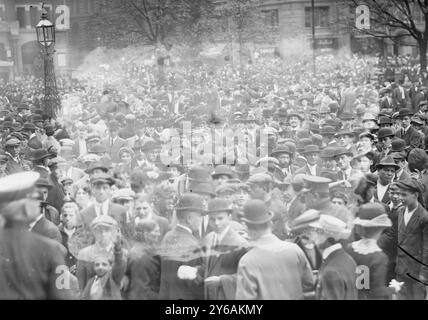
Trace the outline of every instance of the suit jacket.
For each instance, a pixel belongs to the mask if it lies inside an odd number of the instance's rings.
[[[411,126],[410,127],[404,135],[404,129],[399,130],[396,132],[396,136],[406,141],[406,145],[410,147],[410,149],[419,148],[424,149],[425,145],[425,138],[423,134],[419,132]]]
[[[380,109],[394,109],[395,111],[395,107],[394,100],[391,100],[391,103],[385,98],[380,101]]]
[[[204,246],[206,249],[205,278],[212,276],[220,276],[220,285],[215,285],[205,284],[205,299],[210,300],[231,300],[235,299],[236,289],[236,279],[238,264],[241,258],[247,251],[247,242],[235,231],[230,226],[227,232],[218,244],[214,246],[214,240],[216,235],[213,231],[207,235],[204,240]]]
[[[428,267],[422,265],[407,255],[400,247],[417,259],[426,265],[428,265],[428,213],[419,203],[418,207],[408,222],[407,226],[404,225],[404,217],[405,207],[401,208],[398,214],[398,244],[396,270],[397,275],[404,276],[408,273],[417,279],[421,276],[428,280]]]
[[[58,228],[55,224],[47,219],[43,216],[42,218],[38,220],[31,230],[31,231],[40,235],[57,241],[62,244],[62,237]]]
[[[27,223],[15,223],[8,223],[4,228],[0,229],[0,250],[1,254],[0,265],[0,299],[13,300],[37,300],[66,299],[70,298],[69,292],[57,286],[59,275],[57,272],[60,267],[64,265],[64,255],[61,249],[61,245],[57,242],[29,231]]]
[[[23,172],[24,170],[22,164],[23,166],[23,164],[22,160],[18,161],[18,162],[14,160],[11,156],[7,154],[7,157],[6,172],[8,175],[16,173]]]
[[[345,252],[346,251],[342,248],[332,252],[322,264],[319,273],[319,280],[317,288],[317,294],[320,300],[358,300],[358,291],[356,285],[356,269],[357,265],[351,256]]]
[[[123,139],[119,137],[118,136],[112,146],[111,144],[110,137],[109,137],[102,140],[102,144],[103,142],[107,148],[109,154],[113,163],[119,163],[120,161],[119,154],[119,150],[123,147],[128,145],[126,140]]]
[[[397,109],[406,108],[407,106],[407,102],[410,98],[409,99],[409,94],[407,90],[403,88],[405,98],[403,100],[402,95],[399,87],[395,88],[394,87],[392,94],[392,98]]]
[[[62,185],[54,176],[50,175],[50,180],[53,186],[49,191],[46,201],[47,202],[51,205],[59,212],[61,212],[62,207],[64,203],[64,199],[65,195],[64,190]]]
[[[126,275],[129,277],[129,284],[126,291],[126,296],[128,300],[157,300],[159,295],[160,277],[160,256],[153,250],[146,248],[144,244],[138,243],[130,249]]]
[[[411,178],[411,177],[409,173],[406,169],[404,169],[397,181],[401,181]]]
[[[205,270],[202,248],[198,240],[187,230],[178,225],[166,234],[161,244],[161,271],[160,284],[159,299],[172,300],[182,299],[187,300],[204,300],[203,270]],[[178,268],[183,265],[194,267],[198,270],[196,279],[192,280],[183,279],[179,279],[177,275]]]
[[[381,202],[385,204],[389,204],[390,200],[389,191],[390,185],[388,185],[387,189],[382,199],[378,199],[377,188],[377,184],[374,188],[374,196],[375,200]]]
[[[126,209],[122,206],[109,201],[108,214],[116,220],[121,230],[124,230],[126,225]],[[81,211],[80,215],[82,222],[86,229],[90,229],[91,223],[96,216],[95,205],[93,204],[87,208]]]
[[[238,266],[237,283],[236,300],[292,300],[303,299],[303,292],[313,290],[314,281],[311,268],[302,250],[294,243],[279,240],[275,235],[265,236],[258,240],[254,247],[247,252],[241,259]]]

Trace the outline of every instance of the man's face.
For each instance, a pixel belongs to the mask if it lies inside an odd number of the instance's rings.
[[[418,195],[417,193],[413,193],[407,190],[400,189],[400,198],[402,202],[405,206],[411,206],[418,202]]]
[[[250,197],[253,199],[264,199],[266,194],[266,192],[263,188],[263,187],[257,184],[251,184],[250,187]]]
[[[342,198],[334,197],[333,198],[331,201],[333,204],[344,206],[345,206],[345,202]]]
[[[96,260],[94,262],[94,270],[97,276],[100,277],[104,276],[106,274],[111,271],[112,267],[107,258],[103,257],[104,258],[96,258]]]
[[[336,169],[337,165],[336,160],[333,158],[323,158],[322,160],[322,164],[325,169],[334,171]]]
[[[342,156],[338,157],[337,163],[338,167],[342,170],[347,170],[349,167],[350,161],[350,157],[347,155],[340,155]]]
[[[390,188],[389,193],[389,194],[391,201],[395,207],[401,204],[402,201],[399,188],[398,190],[396,189]]]
[[[19,155],[20,150],[20,146],[19,145],[17,146],[9,146],[7,150],[8,150],[8,152],[13,156],[11,157],[15,157]]]
[[[277,158],[281,167],[285,168],[289,167],[291,159],[289,154],[283,153],[284,154],[280,154]]]
[[[76,209],[71,207],[65,207],[64,209],[63,207],[63,212],[61,214],[61,220],[64,226],[65,226],[69,229],[71,229],[75,227],[77,223],[76,214]]]
[[[110,135],[112,138],[116,138],[118,135],[118,131],[119,133],[118,129],[112,129],[114,128],[110,129]]]
[[[319,158],[319,154],[315,152],[310,152],[312,153],[307,153],[305,157],[306,157],[307,162],[312,166],[316,164],[317,164]]]
[[[294,116],[290,117],[289,121],[290,125],[292,128],[296,128],[300,127],[300,119],[298,117]]]
[[[404,116],[401,120],[401,124],[402,128],[407,128],[410,124],[411,120],[409,116]]]
[[[368,157],[364,156],[360,158],[360,170],[364,173],[370,172],[370,168],[372,164],[372,162]]]
[[[109,184],[103,183],[97,183],[92,185],[92,193],[97,202],[103,202],[110,198],[111,188]]]
[[[353,140],[353,138],[348,135],[343,135],[339,137],[339,145],[344,147],[349,145],[352,144]]]
[[[380,182],[384,185],[390,184],[395,174],[395,168],[393,167],[383,167],[378,170],[378,174]]]
[[[140,217],[143,219],[147,219],[151,217],[152,215],[152,209],[150,205],[150,204],[145,201],[137,201],[135,205],[135,212],[136,216]]]
[[[38,192],[40,192],[43,196],[43,201],[47,201],[46,200],[48,196],[48,193],[49,189],[45,187],[38,187],[36,188]]]
[[[367,137],[362,137],[360,140],[360,144],[363,149],[367,149],[371,147],[371,143],[372,143],[371,139]]]
[[[126,152],[124,152],[121,157],[122,162],[125,164],[130,164],[132,159],[131,154]]]
[[[391,137],[387,136],[389,137],[385,137],[378,140],[381,142],[384,149],[391,148],[391,144],[392,142]]]
[[[221,212],[214,214],[209,217],[211,225],[214,226],[215,231],[217,234],[221,234],[226,228],[229,224],[231,219],[231,215],[229,213],[225,212]]]
[[[202,217],[200,213],[196,212],[189,212],[187,216],[187,223],[190,229],[195,232],[198,232],[202,222]]]
[[[144,235],[145,241],[149,244],[150,244],[154,245],[159,243],[161,234],[160,231],[160,229],[158,225],[156,225],[154,229],[149,232],[145,232]]]
[[[147,159],[151,162],[155,162],[157,158],[158,154],[159,153],[155,150],[147,152]]]
[[[114,239],[113,237],[114,235],[113,229],[110,227],[102,225],[98,225],[93,229],[93,233],[95,238],[96,243],[97,243],[103,247],[105,247],[112,243]]]

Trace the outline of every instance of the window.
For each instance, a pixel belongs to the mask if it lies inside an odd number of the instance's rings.
[[[278,9],[275,9],[271,10],[264,10],[262,11],[264,20],[264,25],[273,27],[277,27],[279,24],[279,16]]]
[[[23,7],[18,7],[17,10],[17,19],[19,23],[19,27],[21,28],[25,28],[26,27],[25,16],[25,8]]]
[[[315,27],[328,27],[329,25],[329,7],[325,6],[327,7],[315,7],[314,10],[314,23]],[[312,8],[310,7],[306,7],[305,10],[305,27],[312,27]]]

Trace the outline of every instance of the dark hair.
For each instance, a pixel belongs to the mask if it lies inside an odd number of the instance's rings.
[[[355,228],[355,232],[363,238],[372,238],[376,233],[380,232],[384,229],[386,228],[382,227],[365,227],[358,225],[356,225]]]

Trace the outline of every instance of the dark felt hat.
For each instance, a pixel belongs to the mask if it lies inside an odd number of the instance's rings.
[[[316,153],[319,153],[320,151],[319,147],[316,145],[309,145],[305,146],[303,152],[302,150],[301,154]]]
[[[424,188],[417,180],[410,178],[403,180],[397,182],[397,186],[401,189],[406,190],[413,192],[417,192],[422,193],[424,189]]]
[[[406,108],[403,108],[399,110],[398,114],[398,118],[401,118],[407,116],[412,116],[414,114],[411,110]]]
[[[43,149],[37,149],[32,151],[30,156],[29,160],[34,161],[43,160],[41,159],[49,158],[50,156],[49,152],[45,149],[41,148]]]
[[[273,216],[273,213],[269,211],[264,201],[256,199],[254,200],[250,200],[246,202],[243,209],[244,215],[241,219],[246,223],[252,225],[264,224],[272,220]]]
[[[395,136],[395,135],[392,129],[388,128],[380,128],[377,135],[378,137],[378,139],[382,139],[386,137],[391,137]]]
[[[392,167],[396,169],[394,170],[398,170],[400,167],[395,163],[394,159],[390,156],[387,156],[382,159],[381,160],[376,166],[377,170],[378,169],[385,167]]]
[[[194,212],[198,212],[202,214],[206,212],[206,210],[203,197],[200,196],[200,195],[188,193],[187,194],[183,194],[179,199],[176,208],[177,214],[188,211],[187,212],[191,211]]]
[[[225,199],[217,198],[218,199],[213,199],[208,202],[208,211],[207,209],[208,214],[214,214],[222,212],[228,212],[228,213],[232,212],[232,203],[229,201]]]

